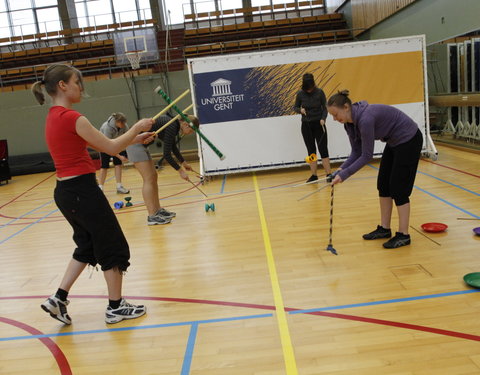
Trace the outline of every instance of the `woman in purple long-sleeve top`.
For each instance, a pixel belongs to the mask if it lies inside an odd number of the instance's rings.
[[[334,174],[333,184],[341,183],[369,162],[373,158],[374,140],[380,140],[386,143],[382,156],[377,181],[377,188],[379,193],[381,224],[373,231],[362,236],[365,240],[370,240],[384,238],[391,238],[382,246],[386,248],[395,248],[407,245],[411,242],[409,232],[410,201],[409,197],[412,191],[423,142],[423,138],[417,124],[403,112],[394,107],[381,104],[369,104],[365,101],[352,103],[348,96],[348,90],[344,90],[330,97],[327,104],[328,111],[336,121],[343,123],[353,150],[348,158]],[[399,220],[399,229],[393,238],[390,228],[393,201],[397,208]]]

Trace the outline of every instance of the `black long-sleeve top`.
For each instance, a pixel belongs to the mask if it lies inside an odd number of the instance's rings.
[[[176,144],[176,138],[180,131],[180,124],[178,120],[171,124],[163,130],[156,136],[163,141],[163,154],[164,158],[175,170],[179,170],[180,166],[175,160],[172,156],[172,152],[180,163],[184,163],[184,159],[179,150]],[[157,118],[150,131],[155,131],[159,129],[173,118],[167,115],[162,115]]]
[[[294,107],[295,113],[301,113],[300,111],[301,107],[305,108],[306,112],[306,116],[302,114],[302,121],[315,121],[324,120],[327,118],[328,112],[326,106],[326,98],[325,94],[322,89],[316,87],[310,94],[303,90],[298,91],[296,97]]]

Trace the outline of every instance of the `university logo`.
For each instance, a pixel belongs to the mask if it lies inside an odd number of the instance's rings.
[[[212,88],[213,92],[212,96],[231,95],[232,93],[230,87],[232,82],[228,80],[221,78],[220,78],[210,84]]]
[[[201,98],[201,105],[207,107],[212,106],[215,112],[221,111],[232,110],[235,103],[244,102],[244,94],[233,94],[231,89],[232,81],[223,78],[219,78],[214,81],[210,83],[212,91],[211,97],[207,97]]]

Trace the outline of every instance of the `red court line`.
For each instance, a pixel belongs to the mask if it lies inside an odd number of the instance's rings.
[[[451,167],[435,162],[428,160],[421,159],[423,160],[423,161],[431,163],[435,165],[436,165],[452,170],[457,171],[457,172],[472,176],[478,178],[480,178],[480,175],[476,175],[468,172]]]
[[[114,210],[115,214],[124,214],[133,212],[144,211],[144,209],[136,209],[145,206],[145,203],[139,203],[134,205],[134,208],[125,209],[119,210]],[[229,194],[224,194],[221,196],[213,197],[209,196],[209,200],[215,200],[227,198],[238,195],[246,194],[254,192],[254,190],[248,190],[240,192]],[[165,207],[173,207],[205,202],[205,198],[201,198],[200,200],[191,201],[180,203],[165,205]],[[59,215],[60,216],[50,216],[49,219],[58,219],[56,220],[42,220],[36,224],[47,223],[56,222],[64,220],[64,217]],[[42,218],[40,217],[30,217],[20,218],[8,216],[0,213],[0,217],[10,219],[27,220],[37,220]],[[160,200],[165,199],[182,194],[189,191],[195,188],[191,186],[186,189],[176,193],[160,198]],[[27,225],[35,223],[34,221],[30,222],[12,223],[7,226],[20,225]],[[287,185],[290,183],[285,183],[283,184],[277,185],[270,187],[266,187],[259,190],[263,190]]]
[[[21,194],[14,198],[8,202],[0,206],[0,209],[10,204],[33,189],[44,182],[48,179],[55,175],[55,173],[52,174],[43,180],[33,186],[25,191]]]
[[[64,354],[54,341],[47,337],[42,337],[44,338],[39,338],[40,342],[41,342],[49,349],[57,363],[59,368],[62,375],[69,375],[73,374],[67,359]],[[21,322],[2,317],[0,317],[0,322],[2,322],[14,326],[23,330],[33,335],[42,335],[45,334],[35,328]]]
[[[318,311],[316,312],[305,312],[304,314],[328,317],[381,325],[419,331],[469,340],[476,341],[480,341],[480,336],[471,334],[418,325],[379,319],[358,316],[345,314]],[[143,300],[171,302],[188,303],[206,304],[210,305],[227,306],[255,309],[269,310],[274,311],[276,306],[235,302],[200,299],[177,298],[171,297],[155,297],[133,296],[125,296],[126,299]],[[0,297],[0,300],[17,299],[41,299],[49,297],[47,296],[19,296],[17,297]],[[85,298],[104,299],[108,298],[107,296],[95,295],[70,295],[69,298]],[[291,308],[286,307],[285,311],[289,312],[294,311],[301,311],[301,309]]]

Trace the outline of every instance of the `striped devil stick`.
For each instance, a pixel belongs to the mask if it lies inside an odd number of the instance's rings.
[[[181,116],[182,115],[178,114],[170,120],[160,128],[154,133],[158,135],[162,130],[163,130],[170,125],[180,118]],[[193,104],[184,109],[184,113],[189,111],[193,106]]]
[[[152,119],[155,120],[159,117],[165,113],[178,102],[182,99],[187,95],[188,95],[190,91],[188,88],[187,90],[183,92],[180,96],[175,99],[175,100],[168,102],[168,105],[153,117]]]
[[[207,144],[212,150],[221,160],[225,160],[225,155],[219,151],[207,137],[195,126],[191,124],[191,120],[179,109],[168,95],[162,90],[159,85],[154,91],[158,94],[162,96],[164,99],[170,106],[173,109],[181,116],[183,120],[187,122],[190,126]]]
[[[331,193],[330,212],[330,219],[329,238],[329,243],[326,249],[328,251],[336,255],[338,255],[337,251],[333,248],[332,241],[333,221],[333,211],[334,191],[334,185],[331,185]]]

